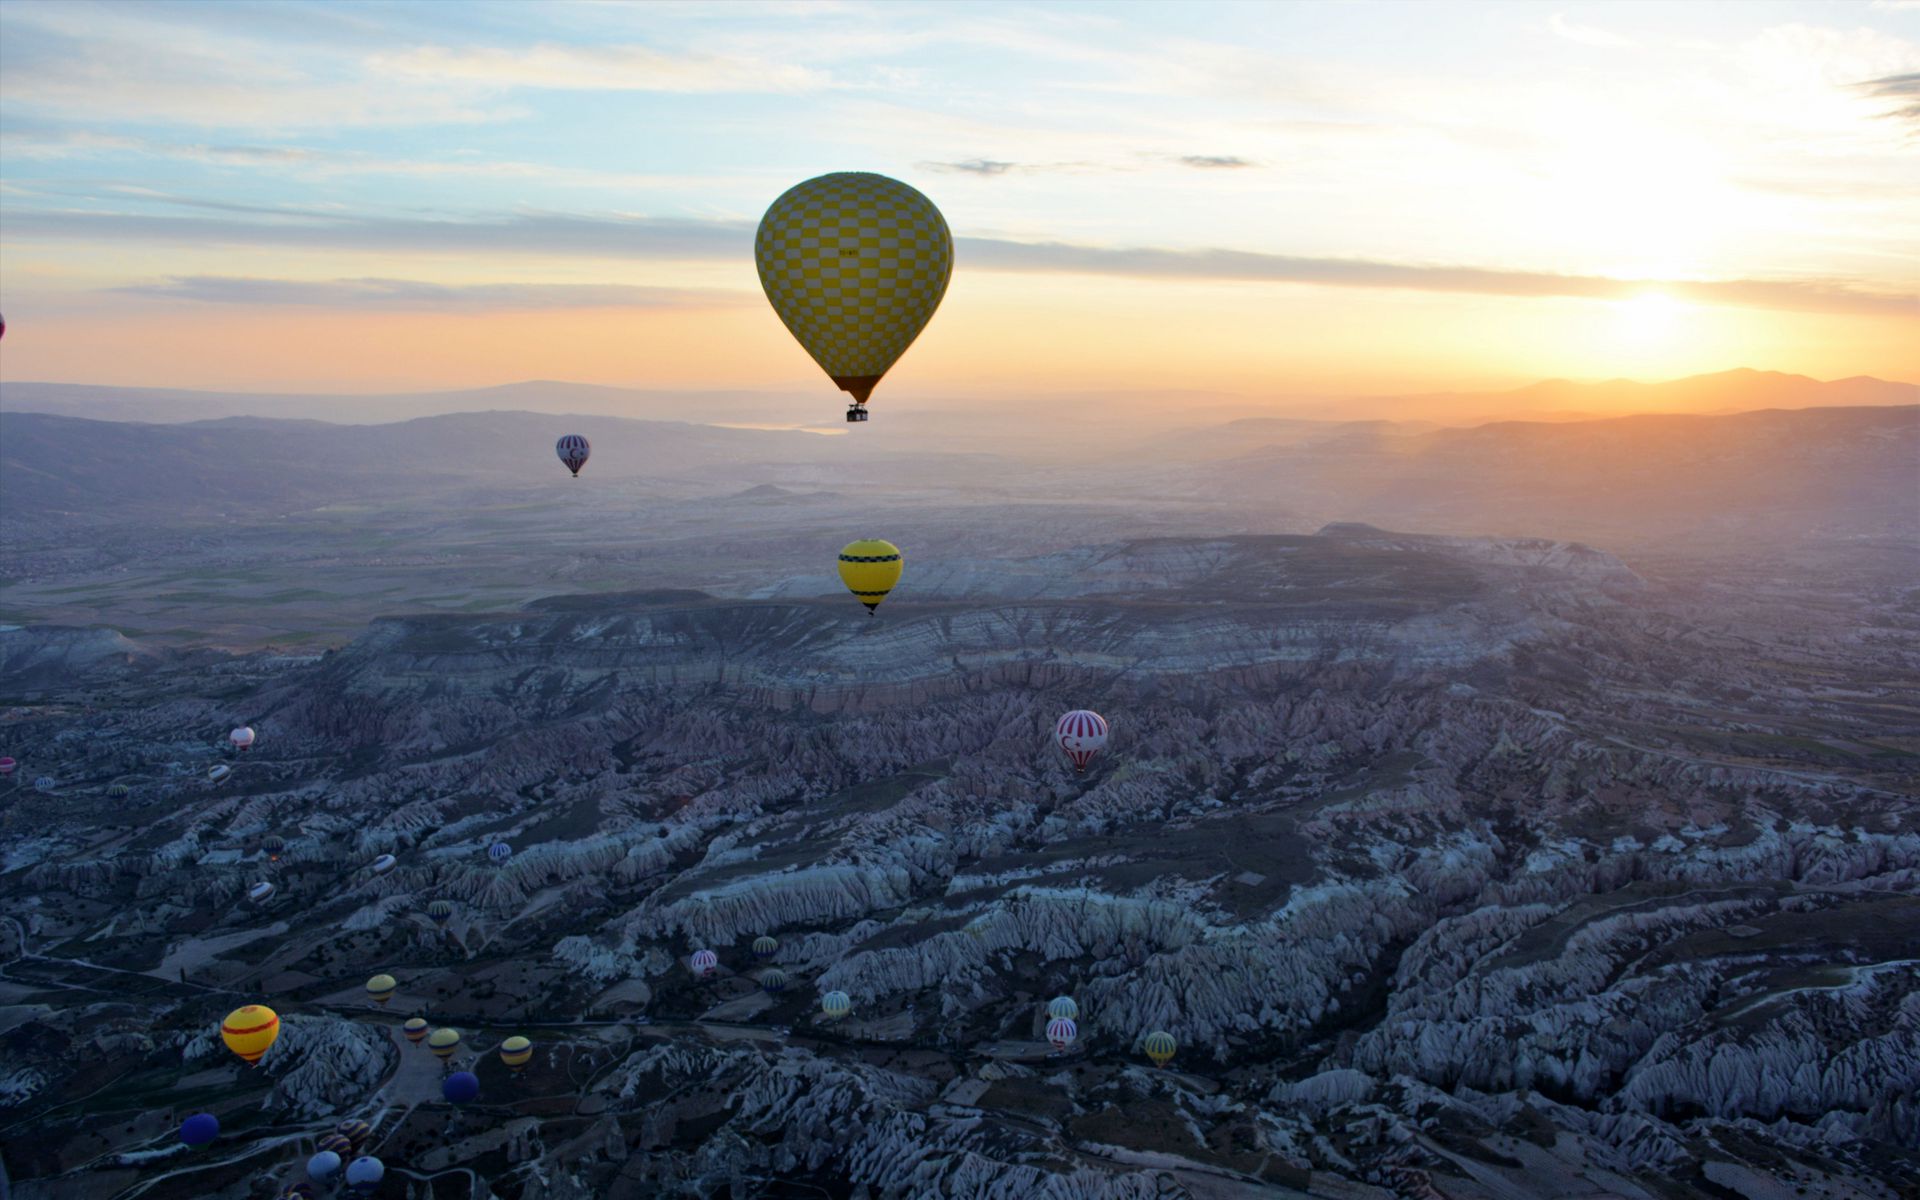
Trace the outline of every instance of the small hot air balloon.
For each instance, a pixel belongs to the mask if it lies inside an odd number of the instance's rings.
[[[570,471],[575,478],[590,456],[590,445],[585,437],[571,433],[560,438],[556,444],[556,453],[560,460]]]
[[[430,1025],[424,1018],[414,1017],[406,1021],[402,1027],[404,1036],[412,1043],[417,1045],[428,1036]]]
[[[249,1064],[256,1064],[279,1037],[280,1022],[276,1013],[265,1005],[251,1004],[232,1011],[223,1022],[221,1032],[223,1041],[230,1050]]]
[[[846,1017],[851,1011],[851,999],[845,991],[834,990],[827,993],[822,997],[822,1010],[824,1015],[830,1019],[836,1020]]]
[[[1063,715],[1057,723],[1055,733],[1057,743],[1078,772],[1084,772],[1091,759],[1107,744],[1109,729],[1107,722],[1099,714],[1086,710],[1074,710]]]
[[[397,864],[397,859],[391,854],[382,854],[375,859],[371,865],[373,872],[377,875],[383,875],[393,870]]]
[[[316,1183],[324,1185],[329,1184],[341,1171],[343,1166],[342,1155],[332,1150],[321,1150],[309,1158],[306,1168],[309,1179]]]
[[[109,786],[106,794],[111,798],[122,799],[131,795],[132,788],[124,783],[116,783]]]
[[[18,761],[10,756],[0,756],[0,777],[8,777],[14,774],[18,767]]]
[[[770,935],[760,935],[752,944],[752,952],[755,958],[764,961],[771,959],[778,949],[778,941]]]
[[[256,739],[255,731],[251,727],[241,726],[232,730],[229,736],[232,745],[242,751],[249,749],[254,743]]]
[[[352,1147],[357,1150],[371,1137],[373,1131],[370,1122],[358,1119],[349,1119],[341,1122],[335,1127],[335,1132],[348,1139]]]
[[[51,793],[57,788],[56,780],[52,777],[43,775],[35,779],[34,785],[37,790],[43,793]]]
[[[690,968],[697,978],[708,978],[718,967],[718,955],[710,949],[700,949],[693,954],[690,961]]]
[[[384,1166],[378,1158],[367,1156],[353,1159],[346,1168],[345,1177],[348,1187],[359,1194],[369,1194],[376,1188],[384,1176]]]
[[[760,978],[761,988],[768,994],[776,994],[784,991],[788,983],[788,975],[776,967],[763,972]]]
[[[527,1037],[515,1035],[506,1039],[500,1046],[499,1057],[504,1064],[516,1073],[523,1070],[533,1055],[533,1045]]]
[[[903,573],[903,559],[898,547],[884,540],[864,539],[850,543],[841,550],[838,560],[838,570],[844,584],[867,609],[870,616],[898,583]]]
[[[461,1071],[448,1075],[443,1081],[442,1089],[444,1098],[455,1105],[463,1105],[471,1102],[479,1096],[480,1086],[478,1077],[471,1072]]]
[[[489,858],[496,863],[503,863],[512,856],[512,847],[503,841],[492,844],[488,852]]]
[[[373,1003],[383,1006],[389,1002],[397,989],[397,981],[392,975],[383,973],[370,977],[365,986],[368,997]]]
[[[433,1031],[427,1042],[429,1048],[435,1056],[444,1061],[449,1060],[459,1049],[461,1036],[457,1030],[447,1027],[443,1027]]]
[[[1070,997],[1061,995],[1050,1001],[1047,1008],[1048,1015],[1052,1018],[1059,1019],[1076,1020],[1079,1015],[1078,1004]]]
[[[215,764],[208,769],[207,776],[209,781],[215,784],[221,783],[231,775],[232,771],[231,767],[225,764]]]
[[[758,226],[755,243],[756,267],[770,303],[788,330],[837,386],[851,395],[847,420],[866,420],[865,405],[874,387],[928,324],[945,293],[952,271],[953,241],[943,216],[924,195],[902,182],[869,172],[840,172],[809,179],[789,189],[774,201]]]
[[[255,903],[263,903],[275,892],[275,885],[267,881],[260,881],[251,886],[248,893],[249,899]]]
[[[1155,1031],[1146,1037],[1143,1044],[1144,1051],[1157,1067],[1163,1067],[1176,1053],[1177,1043],[1171,1034],[1163,1031]]]
[[[1047,1025],[1046,1032],[1049,1042],[1056,1051],[1066,1051],[1077,1038],[1077,1026],[1071,1018],[1053,1018]]]
[[[182,1122],[179,1132],[180,1141],[190,1146],[200,1146],[212,1142],[218,1135],[220,1128],[219,1120],[213,1115],[208,1113],[200,1113],[188,1117]]]
[[[431,902],[427,908],[428,915],[437,925],[444,927],[450,920],[454,912],[454,905],[449,901],[442,899]]]
[[[277,861],[281,852],[285,847],[285,840],[278,836],[270,836],[262,840],[262,849],[266,851],[270,861]]]
[[[324,1152],[331,1152],[344,1159],[352,1155],[352,1140],[337,1131],[320,1136],[316,1144],[318,1150]]]

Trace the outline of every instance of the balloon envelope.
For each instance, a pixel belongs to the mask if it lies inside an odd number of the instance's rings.
[[[384,1177],[384,1166],[378,1158],[367,1156],[354,1159],[347,1167],[345,1177],[349,1185],[363,1188],[379,1182]]]
[[[220,1127],[218,1119],[210,1113],[200,1113],[185,1118],[180,1128],[180,1138],[183,1143],[194,1146],[208,1144],[217,1137]]]
[[[384,874],[392,870],[397,864],[396,858],[390,854],[382,854],[372,862],[372,869],[377,874]]]
[[[480,1089],[478,1077],[471,1072],[461,1071],[447,1076],[443,1083],[443,1097],[455,1105],[469,1103],[478,1097]]]
[[[762,935],[752,943],[752,951],[756,958],[765,959],[771,958],[778,948],[778,943],[776,939],[770,936]]]
[[[244,750],[254,744],[256,737],[255,731],[250,727],[241,726],[232,730],[229,736],[232,744]]]
[[[575,478],[590,456],[590,444],[584,436],[570,434],[560,438],[556,444],[556,453],[560,460],[569,470]]]
[[[1063,715],[1056,725],[1055,736],[1060,748],[1078,771],[1083,771],[1089,762],[1108,743],[1109,729],[1107,722],[1099,714],[1086,710],[1076,710]]]
[[[1063,1050],[1070,1046],[1077,1038],[1077,1027],[1074,1021],[1066,1018],[1055,1018],[1047,1025],[1047,1036],[1050,1043],[1054,1048]]]
[[[256,903],[262,902],[271,896],[276,889],[271,882],[262,881],[253,885],[249,890],[249,898]]]
[[[704,977],[710,974],[718,967],[718,957],[712,950],[702,949],[692,955],[690,963],[691,968],[696,975]]]
[[[0,776],[9,776],[14,773],[18,765],[17,760],[9,756],[0,756]]]
[[[496,842],[490,848],[488,852],[491,859],[496,862],[503,862],[511,856],[513,850],[506,842]]]
[[[256,1063],[278,1038],[280,1030],[279,1018],[273,1010],[263,1005],[245,1005],[231,1012],[223,1022],[221,1030],[223,1041],[231,1051],[249,1063]]]
[[[522,1068],[532,1058],[533,1048],[531,1041],[525,1036],[508,1037],[501,1045],[499,1055],[504,1064],[516,1070]]]
[[[434,1030],[428,1039],[428,1047],[438,1057],[448,1060],[457,1050],[460,1043],[460,1033],[456,1030],[444,1027]]]
[[[912,187],[891,178],[865,172],[840,172],[805,180],[776,199],[762,218],[755,237],[756,268],[770,303],[788,331],[837,385],[860,405],[931,320],[949,284],[953,257],[952,239],[945,220],[930,200]]]
[[[850,1013],[851,1009],[850,997],[843,991],[836,991],[827,992],[822,999],[822,1006],[823,1012],[828,1018],[837,1019],[844,1017]]]
[[[322,1150],[309,1158],[306,1169],[309,1178],[317,1183],[328,1183],[341,1171],[343,1165],[341,1155],[331,1150]]]
[[[416,1044],[427,1038],[429,1031],[429,1024],[424,1018],[414,1017],[405,1022],[403,1026],[403,1032],[409,1041]]]
[[[903,573],[903,558],[898,547],[887,541],[876,539],[864,539],[850,543],[841,550],[838,559],[838,570],[844,585],[872,613],[898,583]]]
[[[1158,1066],[1164,1066],[1175,1054],[1178,1045],[1171,1034],[1163,1031],[1155,1031],[1147,1036],[1143,1044],[1143,1048],[1150,1059]]]
[[[1055,1018],[1076,1019],[1079,1015],[1079,1010],[1076,1002],[1070,997],[1063,995],[1055,998],[1049,1002],[1048,1011],[1050,1017]]]

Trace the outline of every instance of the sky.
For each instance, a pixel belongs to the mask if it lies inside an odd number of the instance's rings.
[[[830,170],[873,170],[913,184],[940,206],[956,238],[955,278],[937,316],[875,397],[1187,388],[1276,397],[1507,387],[1547,378],[1656,380],[1739,367],[1920,381],[1920,0],[1813,3],[762,3],[102,3],[5,0],[0,18],[0,379],[269,391],[436,391],[542,378],[641,387],[833,391],[767,307],[751,262],[752,229],[787,186]]]

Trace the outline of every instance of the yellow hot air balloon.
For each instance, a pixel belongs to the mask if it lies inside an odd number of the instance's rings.
[[[1144,1039],[1143,1050],[1156,1066],[1164,1066],[1175,1054],[1177,1047],[1176,1042],[1172,1035],[1163,1031],[1154,1031]]]
[[[898,583],[903,573],[902,553],[892,543],[875,539],[863,539],[846,545],[839,554],[838,569],[844,584],[867,608],[870,615]]]
[[[755,244],[756,267],[771,305],[793,336],[840,388],[852,396],[848,421],[866,420],[865,404],[874,387],[929,323],[945,292],[952,272],[952,239],[943,216],[922,193],[898,181],[872,173],[839,171],[797,184],[775,200],[759,224]]]
[[[428,1040],[428,1045],[433,1054],[444,1061],[450,1059],[458,1050],[461,1038],[459,1032],[451,1028],[443,1027],[433,1031]]]
[[[247,1005],[233,1011],[223,1021],[221,1031],[223,1041],[229,1049],[249,1064],[256,1064],[277,1039],[280,1032],[280,1021],[274,1010],[262,1005]]]
[[[405,1022],[403,1026],[403,1031],[407,1039],[416,1045],[426,1039],[429,1033],[429,1024],[424,1018],[414,1017]]]
[[[383,1006],[389,1002],[397,989],[397,981],[392,975],[382,973],[374,976],[367,981],[365,988],[370,1000]]]
[[[533,1051],[531,1040],[523,1036],[514,1036],[506,1039],[500,1046],[499,1055],[503,1063],[516,1073],[525,1067],[532,1057]]]

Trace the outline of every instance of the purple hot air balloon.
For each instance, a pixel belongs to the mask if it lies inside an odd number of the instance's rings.
[[[200,1113],[185,1118],[180,1128],[180,1138],[183,1143],[192,1146],[198,1146],[210,1143],[217,1137],[220,1129],[219,1121],[214,1115],[207,1113]]]
[[[473,1101],[479,1096],[480,1084],[477,1076],[471,1072],[462,1071],[449,1074],[443,1082],[443,1098],[456,1105],[464,1105]]]

